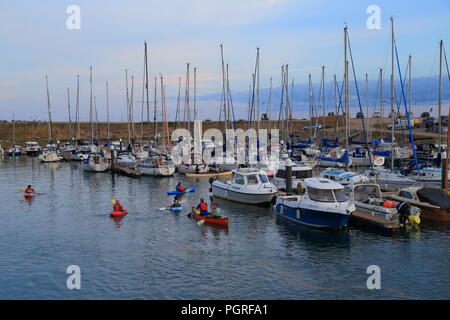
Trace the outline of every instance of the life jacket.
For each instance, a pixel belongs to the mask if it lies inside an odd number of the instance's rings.
[[[207,204],[205,202],[201,202],[203,203],[200,203],[200,210],[203,211],[207,211],[208,207],[207,209]]]
[[[113,208],[115,212],[116,211],[123,211],[123,208],[120,204],[116,203]]]
[[[383,207],[386,208],[393,208],[395,207],[395,203],[391,201],[387,200],[383,203]]]
[[[184,186],[183,188],[180,184],[177,188],[177,191],[181,192],[185,191]]]
[[[26,189],[25,192],[26,194],[30,194],[34,193],[34,191],[31,187],[31,189]]]

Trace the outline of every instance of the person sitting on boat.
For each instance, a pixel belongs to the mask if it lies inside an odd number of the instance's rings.
[[[208,212],[208,208],[207,204],[202,197],[200,200],[200,202],[197,207],[198,210],[200,210],[200,214],[201,216],[205,216],[209,214]]]
[[[184,192],[185,190],[185,188],[181,185],[181,181],[180,183],[179,181],[176,187],[176,191],[179,192]]]
[[[25,195],[33,195],[35,192],[31,185],[28,185],[25,191]]]
[[[214,202],[213,209],[210,216],[213,218],[221,218],[221,214],[220,211],[219,206],[216,202],[215,204]]]
[[[115,211],[123,212],[126,211],[124,207],[119,203],[119,200],[115,200],[115,203],[113,209]]]

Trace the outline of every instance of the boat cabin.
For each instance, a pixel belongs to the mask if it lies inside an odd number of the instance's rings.
[[[346,202],[347,198],[344,192],[344,186],[338,183],[328,179],[319,178],[311,178],[305,180],[304,184],[306,188],[307,193],[310,200],[320,202],[334,203],[339,202]]]

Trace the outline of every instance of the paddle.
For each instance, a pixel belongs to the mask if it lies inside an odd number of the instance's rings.
[[[34,193],[34,195],[39,196],[44,195],[47,193]],[[24,193],[27,191],[22,189],[20,190],[17,191],[23,193]]]
[[[199,226],[204,224],[205,220],[200,220],[197,222],[197,226],[198,224]]]

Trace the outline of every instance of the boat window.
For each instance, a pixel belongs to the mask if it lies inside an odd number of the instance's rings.
[[[413,197],[411,193],[410,192],[402,191],[401,191],[399,195],[401,197],[403,197],[409,199],[413,199]]]
[[[258,180],[256,175],[251,175],[247,176],[247,184],[251,185],[255,185],[258,184]]]
[[[263,183],[267,183],[269,182],[267,176],[262,174],[261,175],[260,173],[259,178],[262,184]]]
[[[344,202],[346,201],[346,197],[345,193],[343,189],[338,189],[333,191],[337,202]]]
[[[323,202],[335,202],[335,199],[332,190],[324,189],[319,189],[308,187],[308,194],[311,200]]]
[[[277,174],[276,175],[277,178],[285,178],[285,170],[278,170]]]
[[[302,179],[311,178],[312,176],[312,171],[310,170],[304,170],[300,171],[294,171],[293,174],[294,178],[298,179]]]
[[[237,184],[244,185],[245,183],[244,178],[243,176],[239,174],[235,174],[234,181]]]

